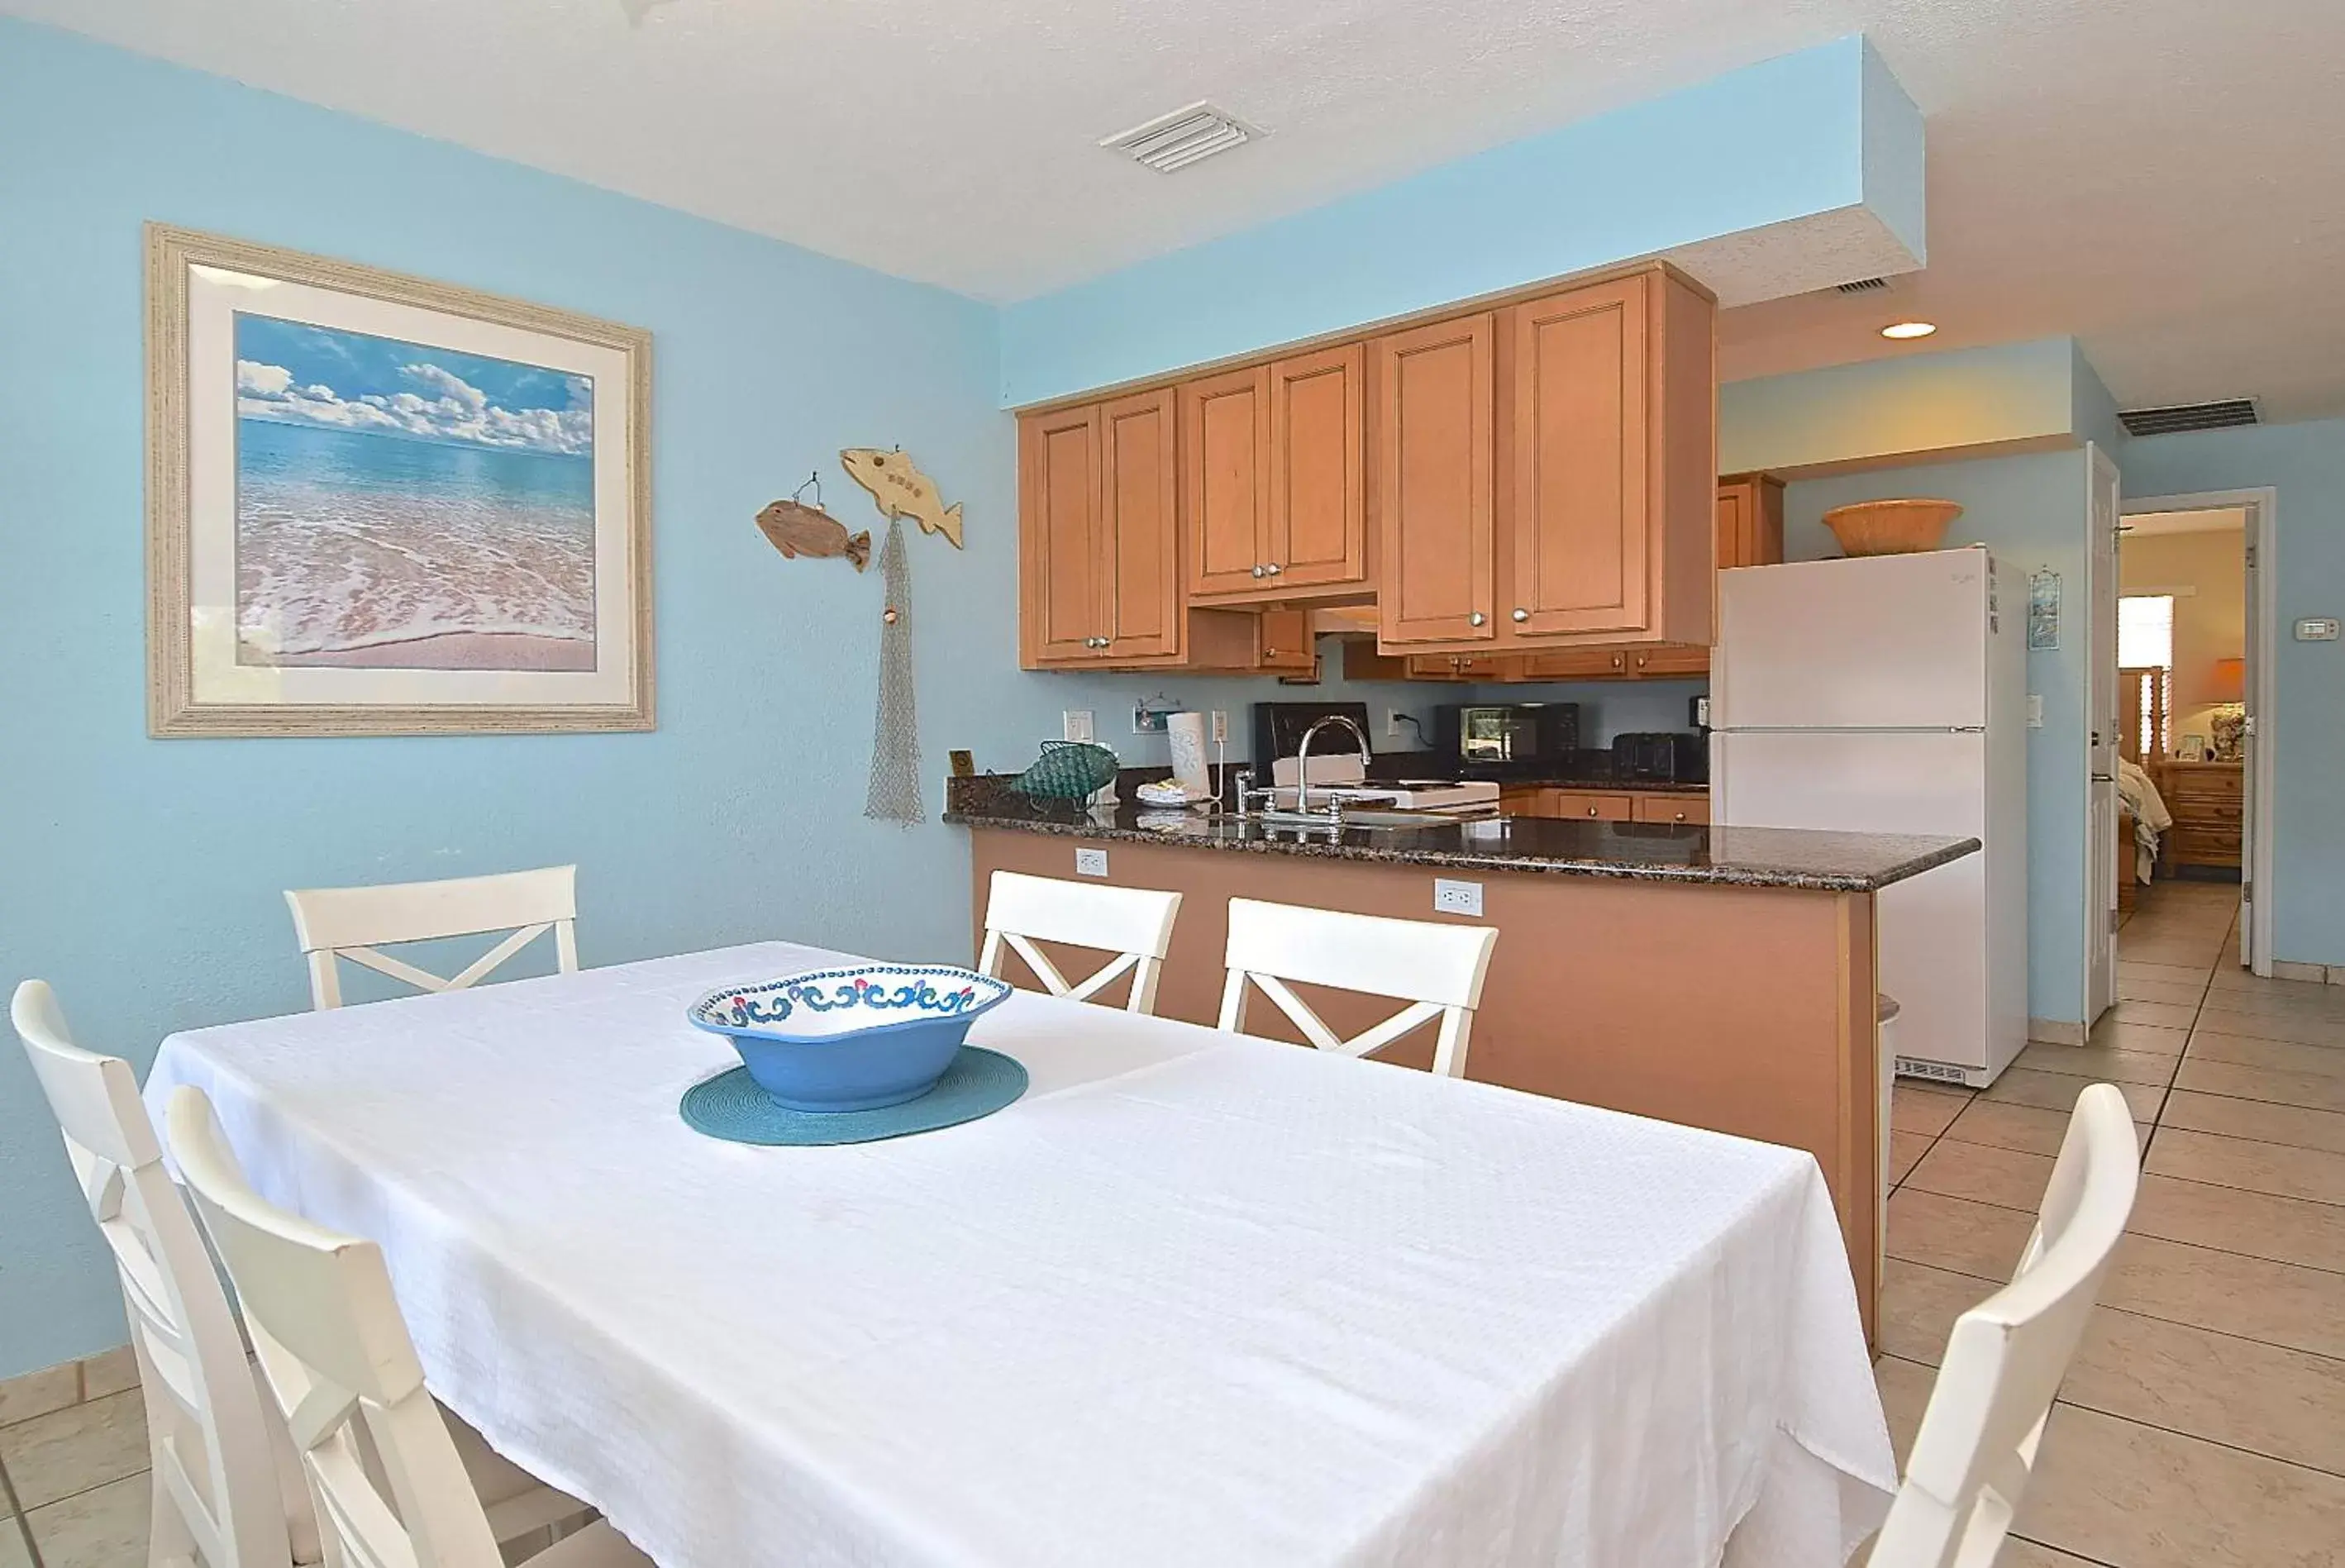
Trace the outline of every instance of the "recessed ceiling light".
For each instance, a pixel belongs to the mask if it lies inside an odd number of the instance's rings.
[[[1895,322],[1881,329],[1880,335],[1886,339],[1900,340],[1923,338],[1934,333],[1937,329],[1934,323],[1917,321]]]

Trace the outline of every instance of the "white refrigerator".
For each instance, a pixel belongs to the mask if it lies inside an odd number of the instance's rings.
[[[1884,889],[1877,897],[1878,987],[1902,1004],[1896,1043],[1899,1072],[1984,1086],[2020,1052],[2027,1036],[2025,605],[1985,548],[1806,562],[1721,572],[1719,640],[1712,668],[1711,764],[1712,823],[1980,838],[1985,850]]]

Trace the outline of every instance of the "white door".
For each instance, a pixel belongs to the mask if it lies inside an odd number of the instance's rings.
[[[2256,805],[2258,771],[2262,765],[2259,715],[2262,710],[2260,584],[2258,540],[2263,535],[2261,504],[2249,508],[2244,553],[2245,579],[2244,678],[2241,694],[2245,717],[2239,744],[2242,765],[2242,890],[2238,925],[2241,967],[2255,969],[2256,899],[2259,860]]]
[[[1987,738],[1981,732],[1745,731],[1712,734],[1711,746],[1713,823],[1738,825],[1985,838]],[[1876,899],[1877,985],[1901,1003],[1900,1054],[1984,1073],[1989,1064],[1986,955],[1986,857],[1974,854],[1883,890]]]
[[[1809,562],[1743,569],[1720,575],[1720,644],[1713,663],[1713,725],[1725,728],[1968,728],[1985,725],[1990,562],[1985,550],[1964,549],[1905,555]]]
[[[2086,604],[2090,657],[2087,702],[2088,833],[2085,952],[2087,961],[2083,1015],[2088,1029],[2114,1002],[2118,877],[2121,873],[2115,770],[2120,734],[2117,632],[2118,614],[2120,504],[2118,470],[2097,445],[2088,444],[2088,524],[2090,543]]]

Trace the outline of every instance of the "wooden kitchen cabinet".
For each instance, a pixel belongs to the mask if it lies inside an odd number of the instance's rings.
[[[1378,647],[1441,642],[1487,641],[1495,637],[1494,541],[1492,423],[1494,318],[1486,312],[1385,336],[1374,343],[1378,415],[1376,435],[1377,527],[1380,548]]]
[[[1100,666],[1127,667],[1179,665],[1190,657],[1192,619],[1203,618],[1201,659],[1210,667],[1249,667],[1256,634],[1251,617],[1189,611],[1183,592],[1176,497],[1174,398],[1167,389],[1020,419],[1021,664],[1027,668]]]
[[[1362,589],[1368,578],[1364,422],[1365,345],[1354,343],[1180,384],[1178,390],[1182,449],[1181,509],[1188,548],[1188,593],[1199,600],[1215,603],[1257,602]]]
[[[1782,563],[1784,555],[1783,481],[1765,473],[1751,473],[1721,477],[1717,490],[1716,550],[1718,569]]]
[[[1020,422],[1020,579],[1021,664],[1025,668],[1097,662],[1106,647],[1107,621],[1101,526],[1099,409],[1088,406],[1027,417]]]
[[[1551,817],[1622,822],[1635,820],[1634,799],[1629,793],[1562,789],[1548,789],[1542,791],[1539,814]]]
[[[1633,820],[1639,822],[1673,824],[1707,825],[1709,821],[1709,800],[1706,794],[1673,792],[1638,793],[1633,799]]]
[[[1515,673],[1509,661],[1490,655],[1411,655],[1406,658],[1406,678],[1466,681],[1497,681],[1512,678]]]
[[[1188,538],[1188,591],[1198,596],[1244,594],[1263,587],[1263,566],[1269,558],[1268,523],[1270,425],[1270,393],[1268,367],[1255,367],[1183,383],[1178,389],[1182,454],[1181,513]]]
[[[1254,668],[1285,673],[1308,673],[1315,663],[1315,640],[1311,633],[1309,612],[1301,609],[1279,608],[1264,610],[1254,616],[1257,631],[1256,648]]]

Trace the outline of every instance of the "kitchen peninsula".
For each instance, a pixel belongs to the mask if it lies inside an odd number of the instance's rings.
[[[1108,848],[1107,881],[1186,895],[1157,993],[1159,1014],[1212,1024],[1222,984],[1226,901],[1233,896],[1415,919],[1434,918],[1434,880],[1444,877],[1478,885],[1482,921],[1501,930],[1471,1037],[1467,1076],[1519,1089],[1803,1148],[1816,1156],[1835,1197],[1869,1332],[1878,1277],[1885,1115],[1875,1023],[1874,893],[1978,850],[1978,840],[1504,815],[1416,830],[1283,828],[1231,816],[1033,801],[1008,792],[995,778],[954,780],[946,820],[971,830],[974,903],[980,927],[990,872],[1000,869],[1064,879],[1076,873],[1075,849]],[[1311,999],[1338,1030],[1358,1029],[1390,1010],[1365,998],[1321,993]],[[1403,1041],[1379,1059],[1426,1066],[1430,1039]],[[1264,1008],[1249,1027],[1278,1034],[1286,1021]]]

